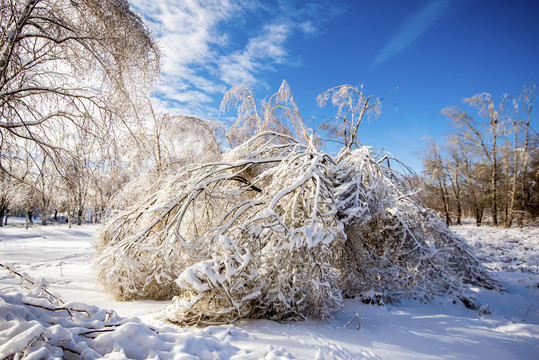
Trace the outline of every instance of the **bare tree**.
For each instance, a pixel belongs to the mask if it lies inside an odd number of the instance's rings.
[[[9,205],[10,193],[12,185],[11,178],[4,172],[0,171],[0,228],[4,223],[4,215],[7,221],[7,216],[9,209]],[[0,157],[4,157],[1,151],[0,152]],[[10,167],[9,171],[11,172],[12,170]],[[4,165],[9,165],[8,163]]]
[[[497,108],[490,94],[486,93],[481,93],[464,99],[464,102],[479,109],[478,115],[486,118],[486,122],[478,123],[460,107],[454,106],[447,107],[442,110],[442,114],[448,117],[460,131],[461,141],[470,143],[477,147],[483,154],[485,158],[491,165],[490,181],[492,224],[498,225],[498,165],[498,138],[500,134],[501,122],[501,118],[504,108],[504,104],[507,96],[504,96]]]
[[[451,106],[442,110],[442,114],[446,115],[451,121],[457,132],[450,140],[448,144],[453,161],[449,163],[451,171],[458,169],[462,177],[465,192],[469,197],[464,206],[470,202],[478,224],[481,222],[482,204],[485,200],[489,202],[494,226],[501,223],[506,227],[510,227],[514,220],[518,218],[518,224],[522,226],[525,217],[535,218],[539,212],[534,210],[532,188],[535,181],[532,177],[531,162],[537,151],[535,143],[537,135],[531,124],[533,105],[535,94],[535,83],[525,87],[519,96],[505,95],[497,105],[489,93],[483,93],[464,99],[465,103],[478,109],[478,114],[482,121],[477,121],[461,107]],[[459,175],[451,173],[452,186],[456,189],[455,180]],[[457,168],[452,165],[458,163],[462,165]],[[480,198],[484,194],[485,199]]]
[[[483,179],[484,175],[482,169],[485,167],[474,160],[474,148],[465,143],[459,142],[460,152],[460,158],[462,162],[462,169],[464,177],[465,190],[468,197],[468,201],[471,201],[470,206],[475,218],[477,226],[481,226],[482,222],[485,205],[485,193],[486,193]]]
[[[366,115],[379,116],[381,112],[381,102],[383,99],[370,95],[364,95],[363,86],[358,87],[350,85],[341,85],[327,90],[317,97],[318,106],[324,106],[329,101],[338,108],[336,117],[325,122],[321,126],[322,130],[326,130],[330,138],[340,140],[346,149],[351,149],[360,147],[358,136],[359,127]]]
[[[456,222],[457,226],[462,224],[462,207],[461,194],[463,189],[461,185],[462,171],[462,167],[463,163],[460,149],[458,137],[452,136],[448,141],[447,151],[449,156],[448,164],[447,164],[449,175],[449,179],[451,183],[451,187],[453,191],[457,209],[456,210],[457,214],[456,215],[457,219]]]
[[[492,134],[490,138],[491,142],[491,146],[490,155],[484,140],[480,138],[480,133],[472,131],[481,147],[492,165],[491,179],[492,203],[492,220],[494,225],[498,225],[498,220],[497,216],[498,208],[497,185],[498,179],[498,153],[497,142],[501,126],[501,117],[504,110],[504,105],[507,95],[504,95],[504,97],[497,108],[490,94],[486,93],[481,93],[469,98],[465,98],[464,102],[469,104],[479,109],[479,115],[487,118],[488,126],[488,131]],[[472,127],[468,124],[469,128],[472,129]]]
[[[5,181],[5,175],[1,174],[0,175],[0,184],[1,188],[0,193],[0,227],[2,227],[4,222],[4,216],[8,217],[7,216],[7,214],[9,207],[9,201],[6,189],[6,187],[9,183]]]
[[[9,196],[10,205],[13,209],[25,213],[25,228],[27,229],[33,222],[33,216],[39,208],[41,195],[42,195],[38,189],[38,185],[40,170],[36,166],[36,152],[25,152],[17,162],[16,174],[22,180],[13,183]],[[31,143],[26,146],[33,147]]]
[[[116,123],[125,122],[126,118],[121,116],[131,103],[129,88],[149,86],[159,71],[159,52],[152,37],[138,15],[132,12],[126,0],[82,0],[78,1],[60,0],[26,0],[22,1],[2,0],[0,11],[1,27],[0,40],[0,150],[3,154],[1,166],[3,172],[9,171],[4,164],[7,148],[23,150],[24,141],[34,142],[54,162],[61,156],[76,157],[70,144],[62,140],[73,131],[83,132],[84,136],[99,139],[102,134],[111,134]]]
[[[518,177],[521,172],[520,166],[522,154],[519,150],[519,129],[521,125],[519,118],[519,103],[517,99],[513,97],[512,102],[512,113],[508,114],[505,128],[502,134],[503,140],[503,154],[502,158],[503,164],[503,200],[502,204],[503,208],[503,223],[504,227],[510,227],[513,221],[514,216],[517,211],[516,206]]]
[[[439,193],[442,201],[446,225],[451,225],[451,220],[449,204],[449,198],[448,183],[449,173],[448,168],[443,159],[438,146],[434,140],[430,139],[427,147],[423,152],[423,157],[424,172],[429,182]]]

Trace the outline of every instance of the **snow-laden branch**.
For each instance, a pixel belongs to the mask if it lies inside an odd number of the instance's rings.
[[[464,283],[492,287],[497,286],[470,254],[461,240],[450,232],[435,214],[418,203],[394,170],[384,165],[370,148],[364,147],[343,152],[336,158],[291,141],[287,143],[274,134],[263,133],[255,137],[226,154],[222,162],[190,167],[161,183],[148,198],[111,221],[98,237],[96,266],[99,283],[120,299],[149,298],[175,298],[165,312],[170,320],[182,324],[216,324],[248,317],[282,320],[329,317],[342,306],[344,296],[358,296],[366,301],[371,294],[377,298],[373,302],[394,301],[405,296],[426,300],[435,295],[461,291]]]
[[[161,344],[160,349],[174,352],[168,336],[161,336],[153,329],[144,325],[136,318],[121,318],[115,312],[80,303],[66,303],[46,289],[46,280],[36,281],[29,276],[18,272],[11,266],[0,264],[1,268],[5,269],[21,280],[21,285],[31,291],[26,294],[19,292],[0,292],[0,320],[2,327],[0,334],[0,359],[29,359],[34,358],[67,359],[71,358],[98,359],[113,355],[146,358],[153,349],[145,349],[146,353],[133,354],[131,341],[150,341],[154,344]]]

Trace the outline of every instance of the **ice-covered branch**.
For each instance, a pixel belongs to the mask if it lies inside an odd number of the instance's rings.
[[[402,177],[378,158],[371,148],[346,149],[335,158],[293,141],[282,142],[289,137],[264,132],[225,154],[222,162],[188,167],[179,174],[161,182],[153,193],[135,207],[113,219],[98,237],[96,266],[100,283],[119,298],[130,299],[140,297],[175,298],[165,312],[170,320],[184,325],[224,323],[247,317],[283,320],[329,317],[341,307],[345,296],[359,298],[377,303],[395,301],[405,296],[426,300],[433,296],[459,291],[467,283],[495,287],[495,283],[469,253],[461,240],[450,232],[434,213],[415,201]]]

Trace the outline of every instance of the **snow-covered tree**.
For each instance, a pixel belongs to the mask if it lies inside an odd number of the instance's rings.
[[[2,140],[0,144],[0,170],[19,181],[14,163],[25,158],[24,153],[32,151],[31,157],[54,164],[52,168],[65,178],[67,174],[61,165],[77,163],[79,168],[87,164],[88,154],[83,160],[78,157],[81,139],[87,144],[92,144],[92,151],[106,152],[103,148],[109,146],[122,128],[134,118],[133,97],[151,85],[159,71],[159,51],[151,35],[139,16],[132,12],[126,0],[84,0],[80,1],[60,0],[1,0],[0,6],[0,132]]]
[[[226,154],[221,162],[186,167],[177,175],[162,180],[147,198],[112,220],[98,237],[96,244],[98,281],[119,299],[152,298],[158,299],[175,298],[165,312],[170,320],[181,324],[220,323],[248,317],[256,317],[280,320],[329,317],[341,307],[344,296],[359,296],[370,301],[394,301],[406,296],[424,300],[436,295],[461,291],[463,283],[494,287],[494,283],[469,252],[463,242],[448,230],[435,213],[423,207],[408,190],[399,174],[384,164],[371,148],[345,149],[336,157],[317,151],[313,146],[301,144],[291,137],[271,132],[263,132]]]
[[[321,129],[326,131],[332,140],[340,142],[342,146],[349,149],[356,148],[361,146],[358,136],[359,132],[359,128],[365,117],[373,116],[376,117],[380,116],[382,99],[371,95],[366,95],[362,86],[341,85],[329,89],[317,96],[317,101],[319,106],[325,106],[330,101],[333,106],[336,106],[338,110],[335,118],[327,120],[322,124]]]
[[[461,294],[465,283],[489,287],[498,286],[470,253],[462,240],[452,233],[433,211],[425,208],[412,191],[407,180],[390,166],[390,157],[360,144],[356,132],[363,116],[369,108],[370,100],[354,97],[358,89],[340,88],[330,89],[328,94],[343,90],[345,95],[354,90],[349,110],[353,115],[353,121],[344,120],[343,139],[346,145],[336,157],[319,150],[317,140],[304,125],[287,84],[283,82],[278,92],[263,103],[263,116],[259,116],[252,92],[244,87],[235,88],[225,96],[225,101],[239,107],[238,120],[229,134],[231,149],[218,161],[182,167],[176,174],[162,178],[146,189],[145,197],[111,220],[100,233],[95,242],[96,256],[94,265],[99,283],[121,301],[141,298],[174,299],[164,312],[168,319],[179,324],[218,324],[244,318],[264,318],[283,320],[330,317],[341,308],[345,297],[358,297],[367,302],[395,301],[406,296],[427,301],[433,296],[451,293]],[[252,134],[251,138],[237,145],[233,142]],[[339,107],[339,114],[346,117],[346,111]],[[337,96],[335,104],[339,106],[342,96]]]
[[[195,163],[201,163],[220,160],[222,155],[221,137],[223,133],[222,127],[217,122],[199,119],[194,117],[155,112],[151,104],[149,104],[150,113],[136,135],[138,146],[132,146],[129,138],[124,139],[128,142],[123,144],[125,151],[119,156],[120,166],[125,180],[121,188],[112,197],[109,206],[116,209],[123,209],[141,200],[153,188],[156,181],[163,177],[175,174],[185,165]]]
[[[220,106],[220,111],[224,112],[232,108],[237,109],[237,119],[227,131],[226,136],[229,147],[233,148],[243,143],[253,136],[262,132],[269,131],[291,136],[299,140],[304,143],[311,141],[314,145],[318,144],[320,140],[308,134],[308,130],[305,126],[301,114],[287,82],[283,80],[279,89],[276,93],[267,98],[262,101],[261,111],[258,110],[253,91],[242,85],[236,86],[229,90],[225,95]]]

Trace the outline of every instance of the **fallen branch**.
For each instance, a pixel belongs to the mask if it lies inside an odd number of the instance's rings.
[[[345,326],[348,327],[355,321],[357,321],[357,323],[356,330],[360,330],[361,328],[359,315],[356,313],[354,317],[353,316],[352,320]]]
[[[92,316],[85,310],[83,310],[72,308],[63,307],[51,308],[35,304],[25,303],[23,303],[24,305],[41,308],[45,310],[51,311],[53,312],[62,311],[66,311],[73,319],[72,311],[74,312],[85,313],[89,319]]]
[[[6,265],[0,263],[0,267],[4,268],[6,270],[10,273],[20,278],[21,287],[28,289],[26,290],[31,290],[30,288],[24,287],[23,283],[26,282],[34,286],[37,286],[35,280],[31,279],[16,271],[10,266]],[[46,285],[42,284],[41,283],[41,288],[40,290],[55,300],[56,300],[56,302],[61,304],[65,304],[66,303],[57,296],[53,294],[46,289]],[[47,299],[51,304],[55,304],[48,298]]]

